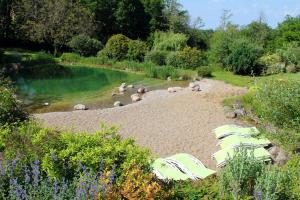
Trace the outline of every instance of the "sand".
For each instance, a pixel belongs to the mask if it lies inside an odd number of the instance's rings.
[[[204,79],[200,81],[201,88],[202,92],[194,92],[187,88],[175,93],[170,93],[166,90],[157,90],[148,92],[144,97],[142,101],[121,107],[98,110],[94,110],[37,114],[33,116],[40,120],[47,126],[63,129],[73,129],[83,131],[91,132],[99,129],[99,124],[102,122],[112,125],[116,125],[120,127],[120,135],[125,138],[132,138],[139,144],[150,149],[156,157],[164,157],[179,153],[188,153],[193,155],[202,161],[209,168],[216,169],[216,163],[211,159],[211,155],[220,149],[217,145],[217,141],[212,133],[213,129],[219,126],[230,123],[240,123],[234,119],[227,119],[222,103],[225,98],[240,95],[246,92],[245,88],[236,87],[219,81]]]

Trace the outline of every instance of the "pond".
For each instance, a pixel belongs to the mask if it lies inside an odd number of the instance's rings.
[[[137,88],[142,85],[151,89],[164,88],[171,84],[166,81],[146,78],[143,74],[131,73],[102,68],[98,68],[79,66],[66,67],[62,66],[56,67],[51,66],[49,67],[43,67],[43,69],[33,69],[15,79],[17,85],[19,98],[23,101],[27,110],[32,113],[36,113],[60,111],[68,111],[73,110],[74,105],[79,104],[83,104],[87,105],[89,109],[94,109],[112,107],[115,101],[120,101],[125,104],[130,103],[130,95],[136,92]],[[130,89],[123,95],[118,94],[112,97],[112,93],[118,93],[117,87],[123,82],[135,85],[135,89]],[[44,104],[50,104],[47,106]]]

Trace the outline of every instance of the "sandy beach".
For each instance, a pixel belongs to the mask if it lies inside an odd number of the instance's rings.
[[[200,80],[201,92],[194,92],[187,88],[175,93],[170,93],[166,90],[159,90],[151,91],[145,94],[142,101],[121,107],[111,108],[99,110],[94,110],[37,114],[33,116],[40,120],[47,126],[63,129],[71,129],[90,132],[97,130],[101,122],[119,126],[121,136],[125,138],[133,138],[139,144],[150,149],[156,156],[164,157],[178,153],[188,153],[193,155],[202,161],[207,166],[216,170],[216,163],[211,159],[211,155],[220,148],[216,146],[217,141],[212,133],[213,129],[219,126],[230,123],[240,123],[234,119],[227,119],[222,103],[225,98],[240,95],[246,92],[245,88],[236,87],[220,81],[216,81],[207,79]]]

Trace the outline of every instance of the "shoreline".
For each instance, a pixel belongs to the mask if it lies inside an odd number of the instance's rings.
[[[224,99],[228,97],[241,95],[247,91],[247,89],[230,85],[223,82],[208,79],[204,79],[199,81],[202,92],[193,92],[190,88],[185,88],[175,93],[170,93],[166,90],[156,90],[146,93],[142,101],[119,107],[94,110],[63,112],[46,113],[42,114],[35,114],[34,117],[40,121],[46,126],[62,129],[79,131],[92,132],[99,130],[100,123],[103,122],[109,125],[115,125],[120,127],[120,134],[122,138],[132,138],[140,145],[150,149],[154,155],[162,157],[169,156],[178,153],[188,153],[193,155],[199,159],[206,165],[211,168],[216,169],[215,162],[209,157],[220,148],[216,146],[217,141],[212,133],[213,129],[224,124],[235,123],[240,123],[235,119],[227,119],[222,103]]]

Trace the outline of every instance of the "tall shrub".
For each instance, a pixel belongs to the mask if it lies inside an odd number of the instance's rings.
[[[153,48],[151,48],[155,51],[177,51],[182,50],[185,46],[186,48],[188,38],[187,37],[186,35],[178,33],[170,32],[155,32],[153,38],[154,36],[153,43]]]
[[[110,59],[118,60],[118,61],[126,59],[126,58],[128,51],[128,47],[130,40],[129,38],[121,34],[116,34],[118,35],[113,35],[107,42],[103,51]]]
[[[128,44],[128,48],[127,57],[129,60],[136,61],[140,61],[140,62],[144,60],[144,56],[145,56],[148,50],[148,48],[145,42],[138,40],[131,40]]]
[[[80,34],[82,35],[78,35],[72,38],[68,45],[73,51],[83,56],[93,56],[97,54],[97,53],[103,46],[101,42],[86,35]]]
[[[237,74],[244,75],[259,74],[261,73],[263,69],[259,62],[259,58],[261,57],[263,52],[262,49],[249,41],[243,39],[241,40],[237,40],[234,44],[232,48],[232,52],[229,55],[227,59],[227,67],[232,71]]]

